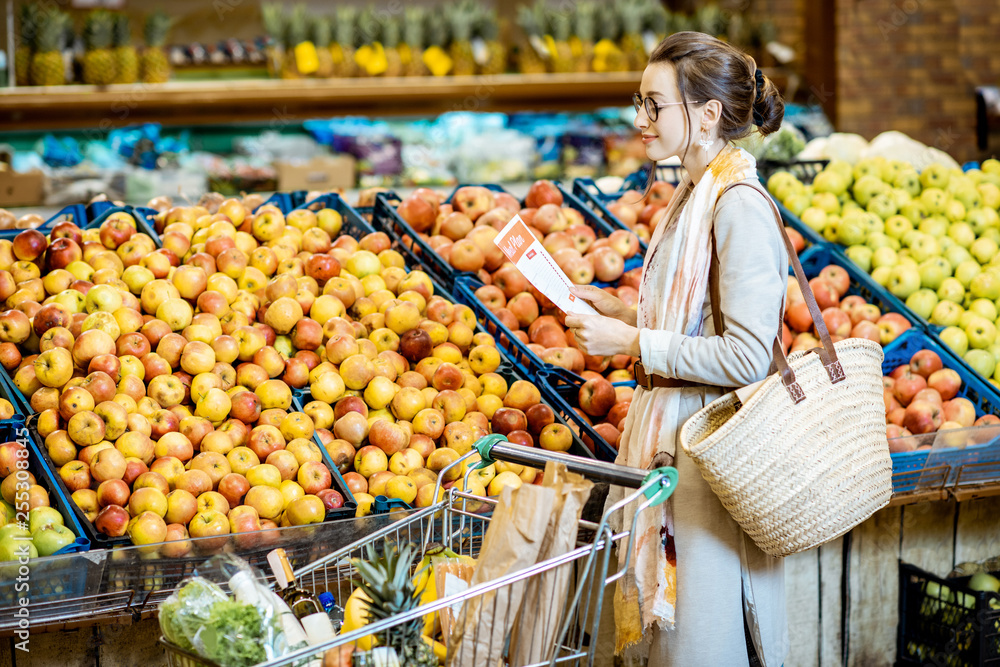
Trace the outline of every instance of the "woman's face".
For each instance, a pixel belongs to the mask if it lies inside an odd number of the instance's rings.
[[[651,122],[643,105],[638,111],[634,125],[641,133],[647,156],[650,160],[657,161],[684,155],[688,143],[687,116],[676,80],[675,68],[670,63],[656,63],[646,67],[641,80],[640,94],[644,99],[650,97],[658,109],[656,122]],[[691,124],[697,128],[700,121],[700,110],[696,105],[688,104]]]

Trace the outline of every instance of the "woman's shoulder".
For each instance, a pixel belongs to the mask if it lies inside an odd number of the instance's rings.
[[[759,244],[763,241],[769,244],[783,246],[775,219],[775,213],[771,203],[765,194],[756,188],[746,186],[730,187],[720,196],[715,213],[715,232],[720,239],[731,236],[738,240],[737,246],[741,246],[744,240],[750,244]]]
[[[716,209],[717,213],[730,208],[737,207],[745,211],[749,210],[765,212],[772,218],[774,214],[770,201],[770,196],[765,193],[762,188],[755,187],[748,180],[739,184],[727,187],[720,196]]]

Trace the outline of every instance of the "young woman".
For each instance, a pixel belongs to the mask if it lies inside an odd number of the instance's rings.
[[[575,294],[591,303],[600,314],[565,318],[587,355],[628,354],[639,358],[649,384],[636,390],[624,425],[617,463],[644,468],[672,465],[679,470],[679,488],[668,503],[640,514],[630,568],[604,606],[616,634],[601,637],[598,664],[612,665],[611,653],[648,656],[648,667],[781,666],[788,646],[782,561],[763,554],[735,523],[679,445],[680,428],[691,415],[729,390],[765,379],[770,366],[772,343],[780,331],[789,260],[767,195],[759,186],[754,158],[731,143],[757,129],[764,135],[778,130],[785,110],[781,97],[749,56],[714,37],[685,31],[666,38],[651,55],[634,102],[647,156],[655,162],[679,155],[687,174],[654,232],[646,255],[637,312],[595,286],[575,288]],[[718,261],[722,332],[714,327],[709,281],[710,263]],[[621,499],[620,489],[612,487],[608,504]],[[618,528],[631,526],[632,514],[626,514]]]

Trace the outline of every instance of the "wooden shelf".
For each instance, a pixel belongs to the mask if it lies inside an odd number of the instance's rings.
[[[296,80],[179,81],[153,85],[133,84],[101,87],[77,85],[4,89],[0,94],[0,124],[9,130],[91,128],[101,130],[142,122],[188,125],[265,121],[278,127],[287,120],[345,115],[434,115],[449,111],[591,110],[600,106],[629,106],[631,93],[638,89],[641,72],[599,73],[483,76]]]

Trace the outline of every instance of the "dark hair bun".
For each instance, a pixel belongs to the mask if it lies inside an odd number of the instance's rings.
[[[759,128],[762,135],[772,134],[780,128],[784,114],[784,102],[777,88],[770,79],[765,76],[763,89],[758,91],[753,108],[755,119],[760,119]]]

